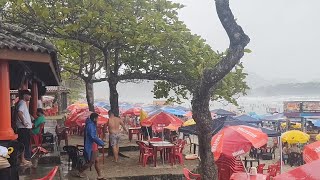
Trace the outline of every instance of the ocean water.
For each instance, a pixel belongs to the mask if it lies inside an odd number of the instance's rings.
[[[320,101],[320,96],[309,96],[278,96],[262,97],[244,96],[237,99],[239,106],[235,106],[224,101],[218,101],[210,103],[210,110],[221,108],[231,111],[247,113],[251,112],[255,112],[258,114],[266,114],[269,108],[275,108],[279,112],[283,112],[283,101]],[[117,87],[119,94],[119,102],[137,103],[152,104],[155,99],[152,91],[153,89],[153,81],[136,81],[138,82],[119,83]],[[105,81],[101,83],[97,83],[94,85],[95,99],[103,99],[108,101],[109,97],[109,90],[108,85]],[[184,100],[182,106],[189,108],[191,108],[191,96],[190,99]],[[171,95],[175,95],[172,92]]]

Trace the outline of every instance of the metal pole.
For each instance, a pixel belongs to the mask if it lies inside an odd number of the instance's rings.
[[[305,131],[304,124],[304,117],[302,116],[303,110],[303,102],[300,102],[300,110],[301,124],[301,131],[304,132]]]
[[[279,140],[277,141],[281,144],[279,144],[280,152],[280,175],[282,172],[282,158],[283,160],[282,153],[282,145],[281,136],[278,137]]]
[[[148,138],[149,140],[150,138],[150,136],[147,125],[146,127]]]

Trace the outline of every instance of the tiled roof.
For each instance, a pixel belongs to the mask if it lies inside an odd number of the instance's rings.
[[[58,92],[58,87],[59,87],[60,92],[68,92],[71,90],[63,86],[59,86],[61,87],[57,86],[46,86],[47,92],[47,93],[51,93]],[[13,94],[17,94],[18,92],[18,90],[10,90],[10,93]]]
[[[58,90],[58,87],[59,87],[59,90],[62,92],[68,92],[69,90],[69,89],[63,86],[52,86],[46,86],[47,90],[47,92],[57,92]]]
[[[3,23],[0,20],[0,49],[5,49],[23,51],[42,53],[45,53],[50,55],[54,68],[54,70],[56,73],[58,77],[57,81],[60,81],[61,78],[60,73],[60,69],[57,57],[57,52],[53,44],[46,40],[46,38],[33,33],[27,32],[22,28],[13,24]],[[49,85],[55,85],[60,84],[52,81],[54,81],[52,77],[51,76],[45,80],[48,84]],[[42,72],[38,74],[43,74]],[[38,70],[39,72],[42,70]]]
[[[52,45],[52,49],[49,49],[41,45],[33,43],[31,39],[32,37],[33,39],[35,41],[39,42],[45,41],[45,38],[26,32],[25,31],[22,39],[19,34],[15,35],[15,34],[2,29],[0,29],[0,49],[10,49],[26,51],[30,51],[44,53],[48,53],[48,54],[54,51],[54,47]],[[33,38],[38,38],[36,39]]]

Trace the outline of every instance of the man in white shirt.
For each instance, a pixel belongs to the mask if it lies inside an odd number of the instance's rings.
[[[22,90],[19,102],[17,106],[17,116],[16,125],[18,129],[18,141],[22,143],[23,144],[25,149],[24,153],[24,157],[28,159],[32,158],[31,157],[30,140],[31,136],[30,135],[32,127],[31,114],[30,116],[29,109],[27,103],[30,99],[31,97],[31,93],[27,90]],[[30,163],[31,162],[27,161],[22,157],[22,165],[26,165]]]
[[[37,108],[39,108],[43,109],[43,107],[42,96],[39,96],[39,98],[37,102]]]

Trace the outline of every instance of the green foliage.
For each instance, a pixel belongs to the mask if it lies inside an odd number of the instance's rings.
[[[57,49],[60,54],[60,64],[62,68],[62,71],[66,71],[70,73],[75,76],[76,76],[85,81],[91,81],[96,78],[96,73],[100,71],[104,65],[103,56],[99,50],[91,45],[77,41],[73,40],[67,40],[57,39],[53,41]]]
[[[211,47],[200,37],[192,34],[185,24],[178,19],[177,10],[184,6],[165,0],[81,0],[44,0],[10,0],[11,5],[6,12],[1,14],[7,22],[16,23],[30,31],[54,38],[57,46],[61,54],[71,56],[62,58],[61,63],[64,69],[74,73],[78,73],[79,77],[88,78],[90,67],[99,68],[104,62],[106,79],[111,72],[116,77],[125,76],[129,79],[137,79],[141,78],[133,74],[156,74],[155,79],[166,80],[156,82],[154,89],[155,97],[160,98],[164,97],[172,101],[178,102],[189,97],[187,93],[194,94],[203,80],[204,71],[214,67],[226,54],[213,51]],[[212,100],[225,99],[230,102],[236,104],[234,95],[244,94],[248,87],[244,80],[246,76],[240,63],[236,68],[217,85],[212,96]],[[91,51],[98,56],[104,57],[104,61],[98,58],[93,64],[91,60],[82,60],[78,57],[82,47],[86,52]],[[170,96],[170,91],[174,92],[175,96]],[[89,63],[88,67],[83,65]],[[249,53],[250,49],[245,51]]]
[[[68,99],[71,104],[83,98],[83,93],[85,90],[83,81],[78,77],[74,75],[73,74],[66,71],[62,71],[61,75],[62,79],[62,84],[66,87],[70,89],[70,91],[68,94]]]

